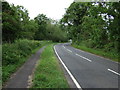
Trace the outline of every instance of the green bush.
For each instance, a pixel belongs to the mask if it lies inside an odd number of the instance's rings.
[[[25,40],[17,40],[13,43],[10,44],[10,43],[3,44],[2,47],[3,51],[2,49],[2,69],[3,73],[2,74],[3,78],[3,82],[4,82],[9,78],[12,73],[16,71],[18,67],[22,65],[30,54],[32,54],[32,51],[36,50],[35,49],[44,45],[49,42],[45,41],[47,42],[43,41],[42,42],[40,41],[29,40],[23,39]]]
[[[17,48],[16,45],[12,44],[4,44],[2,47],[3,50],[2,55],[2,64],[3,66],[11,64],[14,64],[18,62],[19,60],[20,52]]]
[[[3,47],[3,67],[4,65],[15,64],[19,62],[20,59],[21,61],[21,58],[25,57],[31,53],[33,49],[34,49],[41,45],[40,42],[29,40],[19,40],[15,41],[15,43],[9,44],[3,44],[2,49]]]

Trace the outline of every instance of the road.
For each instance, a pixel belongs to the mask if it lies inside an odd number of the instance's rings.
[[[82,88],[118,88],[118,87],[120,83],[118,81],[120,80],[119,75],[120,77],[120,74],[118,70],[118,67],[120,64],[118,63],[104,58],[93,54],[91,54],[87,52],[82,51],[72,47],[67,43],[65,44],[59,44],[54,46],[55,52],[56,52],[58,57],[60,58],[58,59],[61,59],[63,63],[67,68],[70,72],[70,74],[74,77],[72,78],[75,83],[78,84],[78,88],[80,86]]]

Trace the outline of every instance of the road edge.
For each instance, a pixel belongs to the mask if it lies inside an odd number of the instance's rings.
[[[79,84],[70,71],[64,63],[58,54],[55,48],[56,45],[53,46],[54,50],[54,51],[57,57],[61,63],[63,67],[65,69],[64,72],[65,70],[75,85],[78,89],[82,90],[81,86]],[[71,83],[67,83],[69,84]],[[68,77],[67,78],[68,80]],[[70,86],[71,86],[72,85],[70,85]]]
[[[73,47],[75,46],[69,45],[72,47],[82,52],[88,53],[88,54],[97,56],[97,57],[108,60],[108,61],[118,64],[120,64],[120,62],[116,61],[114,61],[111,59],[107,57],[102,56],[91,52],[83,50],[79,48]]]

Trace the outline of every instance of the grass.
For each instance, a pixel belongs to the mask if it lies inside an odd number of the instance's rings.
[[[102,49],[99,49],[89,48],[85,46],[81,45],[72,44],[73,47],[86,51],[94,54],[102,56],[106,58],[108,58],[114,61],[119,62],[120,62],[119,57],[118,59],[119,55],[119,54],[115,52],[106,52]]]
[[[48,41],[42,40],[44,41],[40,41],[41,45],[41,46],[33,50],[32,49],[32,54],[34,54],[41,48],[46,45],[48,45],[52,43],[52,41]]]
[[[3,87],[7,81],[13,73],[17,71],[19,68],[20,67],[26,62],[31,55],[32,54],[36,53],[39,49],[45,45],[51,43],[47,41],[43,41],[41,42],[40,40],[40,44],[42,45],[35,47],[37,48],[32,49],[32,51],[30,53],[23,57],[21,57],[18,63],[14,64],[5,65],[5,67],[3,64],[2,69],[3,73],[1,74],[3,74],[2,81]],[[13,57],[12,59],[14,59]]]
[[[20,67],[24,64],[27,59],[28,61],[28,59],[30,55],[26,56],[28,57],[22,58],[21,57],[21,61],[17,64],[10,65],[4,66],[2,66],[3,75],[2,79],[2,83],[4,87],[5,82],[9,79],[12,74],[17,71],[19,67]]]
[[[41,55],[41,58],[38,62],[36,69],[34,73],[33,84],[32,88],[69,88],[69,86],[65,77],[62,70],[61,69],[57,59],[54,53],[53,48],[53,44],[49,45],[48,45],[44,50]]]

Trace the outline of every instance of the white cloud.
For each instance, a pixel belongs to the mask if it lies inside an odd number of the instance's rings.
[[[16,5],[21,5],[25,7],[29,12],[29,15],[31,18],[32,19],[38,15],[38,14],[42,14],[42,13],[46,15],[47,15],[47,17],[58,20],[62,18],[62,14],[63,16],[65,12],[65,8],[68,8],[70,5],[74,0],[7,0],[11,5],[12,3]]]

